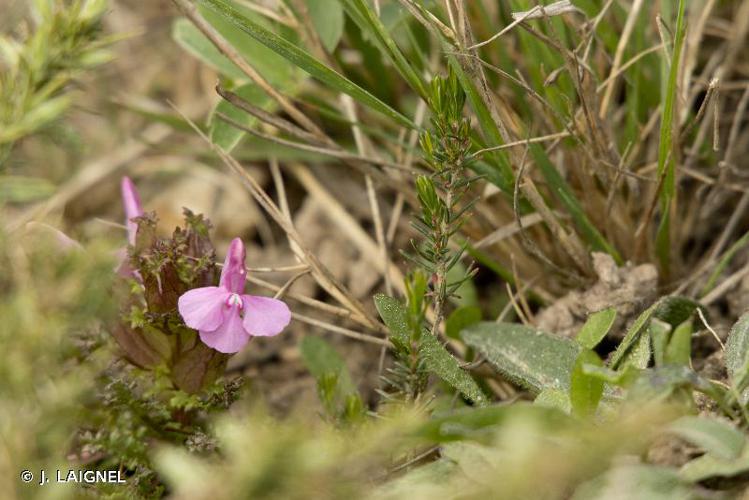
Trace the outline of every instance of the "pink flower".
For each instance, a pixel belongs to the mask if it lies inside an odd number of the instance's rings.
[[[121,181],[121,193],[125,214],[125,220],[128,236],[128,242],[131,246],[135,244],[138,225],[132,219],[143,215],[143,211],[139,194],[130,178],[125,176]],[[140,281],[140,275],[136,270],[132,269],[129,263],[126,249],[120,249],[117,253],[119,264],[116,271],[118,275],[127,278],[135,278]]]
[[[219,286],[204,287],[189,290],[178,299],[178,309],[186,325],[199,331],[201,340],[210,347],[222,353],[235,353],[241,350],[253,336],[273,336],[278,334],[289,324],[291,317],[290,310],[284,302],[271,298],[244,294],[246,271],[244,266],[245,260],[245,251],[243,243],[239,238],[235,238],[231,243],[221,274]]]

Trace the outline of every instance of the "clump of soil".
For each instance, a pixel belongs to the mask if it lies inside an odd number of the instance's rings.
[[[562,336],[571,337],[577,333],[589,314],[613,306],[617,311],[617,319],[612,328],[613,335],[619,339],[624,333],[623,328],[644,306],[652,302],[656,296],[658,276],[656,267],[651,264],[634,265],[629,263],[622,267],[618,267],[610,255],[602,253],[592,253],[593,264],[598,280],[593,286],[584,291],[572,291],[542,311],[537,317],[537,326],[542,330]]]

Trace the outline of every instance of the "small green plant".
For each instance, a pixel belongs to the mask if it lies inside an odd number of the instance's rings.
[[[107,48],[114,39],[103,35],[100,22],[109,5],[106,0],[36,0],[28,3],[30,22],[17,30],[14,36],[0,36],[0,168],[4,164],[15,142],[41,130],[60,117],[72,104],[70,93],[71,84],[85,72],[109,60],[113,56]]]

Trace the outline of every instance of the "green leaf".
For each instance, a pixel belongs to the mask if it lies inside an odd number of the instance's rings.
[[[247,133],[216,117],[218,113],[226,115],[235,121],[248,127],[252,126],[257,122],[256,118],[226,101],[222,100],[218,103],[213,112],[210,123],[210,137],[212,141],[226,151],[231,151]],[[250,103],[269,112],[273,111],[276,106],[274,101],[263,91],[253,83],[249,83],[232,90],[238,95]]]
[[[420,354],[424,362],[427,369],[438,376],[444,381],[454,388],[461,392],[464,396],[476,404],[483,405],[487,403],[487,399],[483,392],[473,378],[464,370],[460,366],[457,359],[440,343],[440,341],[428,332],[424,332],[421,337]]]
[[[661,121],[657,171],[659,179],[663,178],[660,190],[662,216],[658,231],[656,243],[656,252],[659,257],[662,269],[668,274],[670,266],[670,214],[671,202],[675,194],[675,170],[676,160],[674,156],[675,152],[673,147],[674,123],[674,109],[678,91],[679,65],[686,32],[685,11],[687,0],[679,0],[676,24],[674,47],[670,63],[669,76],[662,108],[662,117]]]
[[[634,346],[639,343],[642,333],[647,331],[647,327],[652,317],[656,317],[661,320],[675,327],[687,320],[692,315],[698,304],[690,299],[677,296],[670,296],[661,299],[643,312],[633,323],[627,332],[624,338],[611,357],[610,366],[616,369],[621,363],[628,351]],[[640,344],[641,352],[645,349]]]
[[[743,453],[737,458],[730,460],[722,459],[710,454],[703,455],[683,465],[679,471],[679,475],[682,479],[693,482],[697,482],[714,477],[732,477],[749,471],[749,446],[744,445]]]
[[[435,442],[446,442],[469,439],[490,442],[496,437],[496,427],[511,419],[520,419],[526,421],[538,421],[546,429],[550,431],[562,428],[571,424],[571,419],[565,414],[556,409],[520,402],[512,405],[498,405],[475,408],[466,408],[446,413],[435,413],[432,419],[418,430],[417,435]]]
[[[348,79],[325,65],[295,44],[268,30],[242,13],[226,0],[200,0],[201,4],[212,10],[253,38],[318,80],[335,90],[345,93],[363,104],[384,115],[394,120],[399,124],[411,128],[416,128],[412,121]]]
[[[648,327],[648,334],[652,343],[655,365],[659,367],[664,365],[665,361],[665,354],[670,338],[672,328],[671,325],[656,318],[652,318]]]
[[[481,321],[482,317],[481,309],[475,306],[464,306],[457,309],[450,314],[446,321],[446,335],[451,338],[460,339],[460,332],[466,328]]]
[[[303,75],[299,69],[287,63],[286,59],[258,41],[252,38],[224,17],[207,8],[198,6],[199,11],[210,24],[236,49],[238,53],[266,79],[274,86],[282,90],[298,85]],[[247,19],[276,36],[283,37],[292,43],[300,44],[299,35],[294,31],[282,25],[278,25],[260,14],[251,10],[237,6],[238,12]],[[244,76],[245,80],[249,77]]]
[[[538,405],[543,407],[554,408],[559,410],[567,414],[569,414],[572,410],[569,394],[563,390],[553,389],[545,389],[538,394],[534,401],[534,405]]]
[[[549,388],[568,390],[571,374],[581,347],[575,342],[518,324],[506,323],[482,322],[463,331],[462,336],[467,345],[472,347],[485,356],[490,363],[501,373],[512,381],[537,393]]]
[[[604,474],[579,486],[572,496],[572,500],[595,500],[619,498],[626,498],[656,500],[678,500],[698,498],[689,486],[672,468],[641,464],[626,464],[611,468]]]
[[[673,422],[667,427],[670,432],[695,445],[718,458],[729,460],[738,458],[744,449],[746,442],[744,434],[727,422],[716,418],[689,416],[684,416]]]
[[[643,370],[630,387],[628,397],[633,400],[652,401],[666,399],[679,390],[686,389],[689,393],[689,397],[691,401],[691,391],[695,390],[706,394],[717,401],[723,399],[723,389],[712,384],[688,367],[684,366],[669,365],[659,368]]]
[[[730,331],[726,344],[725,357],[725,363],[728,374],[730,378],[734,383],[740,380],[746,376],[747,367],[749,364],[749,313],[744,313],[733,326]]]
[[[206,37],[188,20],[184,18],[179,18],[174,23],[172,27],[172,37],[182,48],[223,75],[230,78],[235,81],[246,81],[248,77],[228,59],[220,53]]]
[[[427,88],[422,78],[405,57],[390,34],[390,30],[386,28],[376,14],[369,6],[365,0],[342,0],[347,12],[363,33],[367,33],[381,52],[386,56],[409,85],[422,99],[427,100],[428,94]]]
[[[375,305],[381,318],[390,331],[391,336],[394,340],[402,345],[409,345],[410,341],[410,330],[408,320],[408,312],[405,306],[396,299],[383,294],[377,294],[374,298]]]
[[[337,46],[343,34],[344,22],[344,15],[340,0],[307,0],[307,7],[310,17],[323,45],[328,52],[333,52]]]
[[[479,306],[478,293],[475,285],[472,279],[467,279],[462,282],[455,292],[455,296],[450,298],[454,302],[459,306]],[[448,283],[452,284],[464,279],[467,274],[467,267],[459,261],[448,270],[447,277]]]
[[[630,366],[640,369],[644,369],[648,367],[652,354],[650,334],[649,328],[645,332],[639,335],[630,349],[625,353],[620,362],[617,369],[625,369]]]
[[[585,365],[602,366],[603,364],[599,357],[591,350],[582,350],[577,358],[571,375],[570,386],[570,401],[573,412],[578,416],[583,417],[587,417],[595,414],[599,403],[603,393],[604,382],[596,377],[586,374],[583,368]]]
[[[345,397],[351,394],[357,394],[357,390],[351,379],[351,377],[343,359],[328,342],[318,337],[310,336],[305,336],[302,340],[299,347],[305,366],[318,381],[331,374],[335,375],[337,379],[337,390],[339,394]]]
[[[723,254],[714,268],[699,295],[701,298],[708,294],[714,287],[717,280],[738,252],[749,243],[749,232],[747,232],[738,240]]]
[[[733,388],[741,393],[740,402],[745,405],[749,398],[749,392],[746,388],[749,377],[749,313],[744,313],[733,326],[730,331],[726,344],[725,355],[725,365]]]
[[[688,320],[677,326],[672,335],[667,347],[664,360],[666,364],[672,364],[689,366],[691,357],[691,339],[693,331],[692,320]]]
[[[590,364],[583,364],[582,369],[583,373],[589,376],[594,377],[606,383],[617,386],[625,387],[629,385],[639,376],[640,370],[630,365],[619,371],[613,370],[605,366]]]
[[[596,312],[590,315],[576,337],[576,341],[583,347],[587,349],[594,349],[609,332],[617,316],[617,312],[615,308],[612,307]]]

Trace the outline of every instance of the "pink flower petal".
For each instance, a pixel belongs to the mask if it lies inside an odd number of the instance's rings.
[[[274,336],[281,332],[289,323],[291,319],[291,314],[287,305],[283,302],[279,300],[271,298],[259,296],[243,295],[244,305],[244,317],[243,322],[244,328],[250,335],[257,336]]]
[[[186,325],[193,329],[209,331],[215,330],[221,326],[224,321],[224,316],[225,301],[229,295],[227,291],[220,287],[203,287],[190,290],[178,298],[178,309]]]
[[[199,330],[201,340],[210,347],[220,352],[228,354],[239,352],[250,340],[250,335],[244,330],[238,307],[234,306],[227,312],[225,319],[219,328],[213,331],[209,331]]]
[[[124,207],[126,223],[128,234],[128,240],[131,245],[135,245],[135,240],[137,229],[137,224],[130,219],[143,215],[143,211],[139,194],[133,183],[129,177],[123,177],[121,183],[121,193]]]
[[[231,243],[225,260],[220,279],[220,285],[232,293],[242,294],[244,290],[246,277],[245,262],[246,252],[241,238],[234,238]]]

